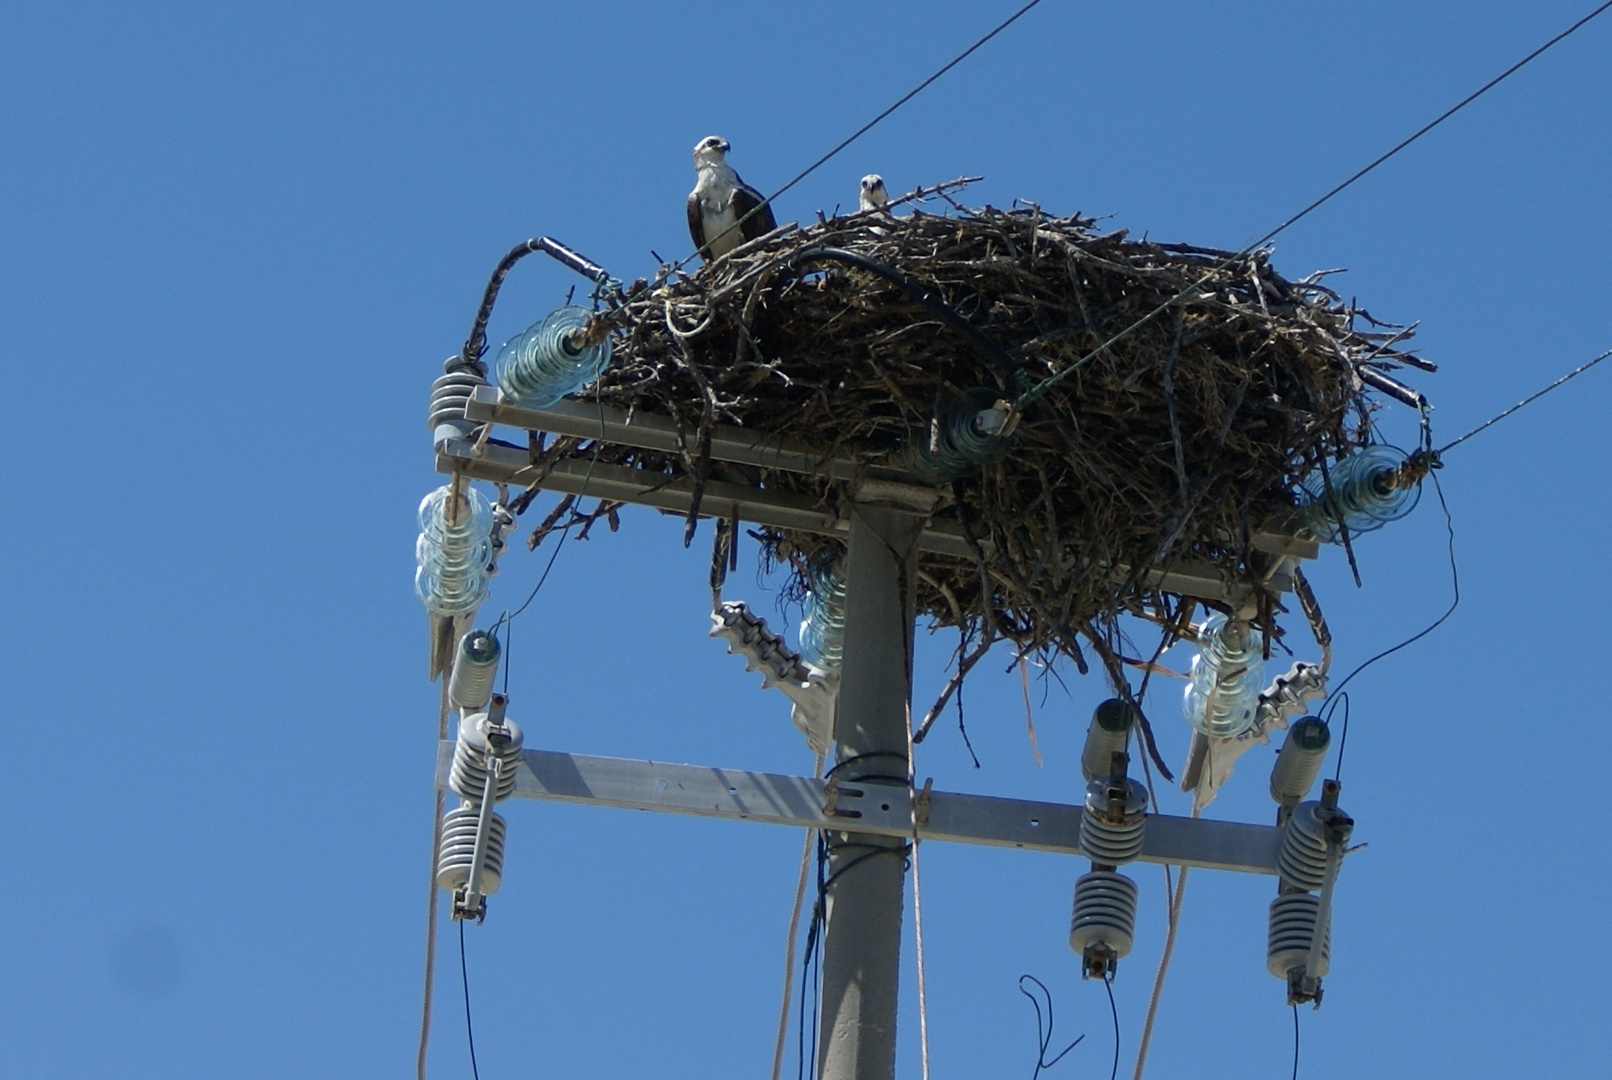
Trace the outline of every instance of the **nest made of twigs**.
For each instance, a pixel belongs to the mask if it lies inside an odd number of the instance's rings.
[[[1250,543],[1259,530],[1293,531],[1296,483],[1318,465],[1366,441],[1372,408],[1361,373],[1428,363],[1396,347],[1408,333],[1391,333],[1326,287],[1318,276],[1290,282],[1271,268],[1268,250],[1240,254],[1096,231],[1089,217],[959,207],[947,214],[871,212],[778,230],[685,277],[627,289],[607,316],[616,333],[614,361],[590,393],[610,405],[671,416],[684,434],[680,456],[607,445],[599,458],[703,482],[731,468],[709,460],[705,437],[716,424],[736,425],[876,466],[905,467],[913,441],[934,437],[932,423],[962,394],[983,387],[1011,402],[1052,377],[1061,379],[1027,406],[1001,458],[943,485],[943,508],[978,545],[974,559],[924,555],[919,564],[918,610],[979,640],[1009,638],[1023,653],[1064,653],[1086,670],[1079,638],[1087,638],[1113,672],[1116,616],[1129,610],[1169,624],[1184,616],[1183,598],[1147,587],[1146,570],[1184,560],[1213,564],[1227,581],[1247,585],[1267,632],[1277,632],[1261,581],[1270,564]],[[966,320],[965,333],[900,286],[853,266],[802,261],[801,255],[828,246],[892,267]],[[765,557],[792,568],[795,594],[806,588],[806,558],[830,538],[769,528],[760,530]],[[844,494],[840,481],[771,470],[759,478],[770,489],[809,494],[833,509]],[[596,448],[565,439],[548,447],[549,456],[592,454]]]

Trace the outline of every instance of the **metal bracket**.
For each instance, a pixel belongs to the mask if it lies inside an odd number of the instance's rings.
[[[935,791],[927,783],[920,793],[905,785],[863,780],[836,784],[816,778],[525,749],[516,773],[514,797],[654,811],[840,831],[854,821],[854,832],[900,838],[914,837],[915,807],[928,809],[917,822],[917,839],[1035,850],[1078,856],[1081,806]],[[1275,876],[1282,833],[1277,827],[1165,815],[1149,815],[1141,861]],[[437,785],[446,787],[455,743],[446,740],[439,747]]]

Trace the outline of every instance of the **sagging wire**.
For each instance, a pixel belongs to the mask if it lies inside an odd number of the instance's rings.
[[[505,632],[501,643],[503,658],[503,692],[508,695],[513,621],[530,606],[548,579],[571,528],[581,519],[573,513],[560,529],[560,534],[539,578],[522,603],[512,611],[505,608],[488,632],[496,638],[500,629]],[[606,428],[603,402],[596,398],[598,412],[599,436],[594,439],[593,451],[576,496],[579,500],[585,497],[601,452]]]
[[[1084,1032],[1049,1061],[1045,1056],[1053,1039],[1053,1006],[1051,993],[1040,980],[1029,974],[1022,974],[1018,980],[1018,990],[1031,1002],[1036,1014],[1038,1052],[1036,1064],[1032,1074],[1032,1080],[1037,1080],[1041,1072],[1054,1066],[1085,1039]],[[1025,988],[1027,980],[1039,989],[1046,1002],[1045,1023],[1043,1019],[1041,999]]]
[[[1461,600],[1457,560],[1455,555],[1453,522],[1442,487],[1435,472],[1430,474],[1444,516],[1447,534],[1447,548],[1452,588],[1452,599],[1448,608],[1429,625],[1414,635],[1370,657],[1354,669],[1330,691],[1317,715],[1328,727],[1340,701],[1347,703],[1347,695],[1342,692],[1350,681],[1373,664],[1403,649],[1427,636],[1441,625],[1455,612]],[[1341,769],[1344,746],[1346,742],[1348,710],[1345,703],[1345,717],[1335,779],[1341,779]]]
[[[1195,292],[1216,275],[1257,251],[1277,236],[1424,136],[1551,48],[1612,7],[1612,0],[1606,1],[1455,104],[1274,228],[1212,267],[1202,276],[1059,372],[1038,383],[1013,402],[1015,411],[1021,412],[1057,385],[1115,344],[1150,322],[1185,297]]]

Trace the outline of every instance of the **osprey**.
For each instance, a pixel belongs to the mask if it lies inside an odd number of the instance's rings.
[[[878,210],[884,208],[889,201],[883,178],[877,174],[870,174],[863,177],[860,183],[859,204],[860,211]]]
[[[774,231],[777,227],[770,205],[764,205],[764,196],[746,184],[724,160],[731,145],[719,136],[707,136],[692,150],[697,182],[687,201],[687,214],[691,236],[701,256],[707,263],[747,241]]]

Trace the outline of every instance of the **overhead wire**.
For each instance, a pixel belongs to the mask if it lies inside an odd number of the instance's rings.
[[[1608,349],[1586,362],[1573,369],[1539,390],[1504,410],[1437,450],[1435,454],[1440,455],[1492,426],[1605,360],[1612,355],[1612,349]]]
[[[980,38],[804,169],[709,241],[708,244],[740,228],[750,218],[772,203],[845,149],[1039,4],[1041,0],[1030,1],[1005,19]],[[680,269],[700,254],[697,250],[662,271],[662,276],[666,276]]]
[[[1612,0],[1607,0],[1456,103],[1275,227],[1213,266],[1205,274],[1170,297],[1060,371],[1039,382],[1019,396],[1014,404],[1017,411],[1021,411],[1107,349],[1149,323],[1180,300],[1196,291],[1225,269],[1251,254],[1458,113],[1551,48],[1612,7]]]
[[[1432,480],[1445,520],[1452,589],[1452,599],[1449,607],[1426,628],[1401,642],[1372,656],[1355,668],[1331,690],[1317,714],[1330,727],[1332,717],[1341,704],[1343,715],[1334,779],[1340,779],[1349,725],[1349,699],[1344,687],[1367,667],[1428,635],[1452,615],[1460,603],[1459,572],[1454,550],[1453,519],[1436,473],[1429,470],[1427,477]],[[1441,467],[1443,454],[1493,426],[1612,356],[1609,348],[1436,450],[1426,451],[1434,468]],[[1424,434],[1424,447],[1428,443]]]

